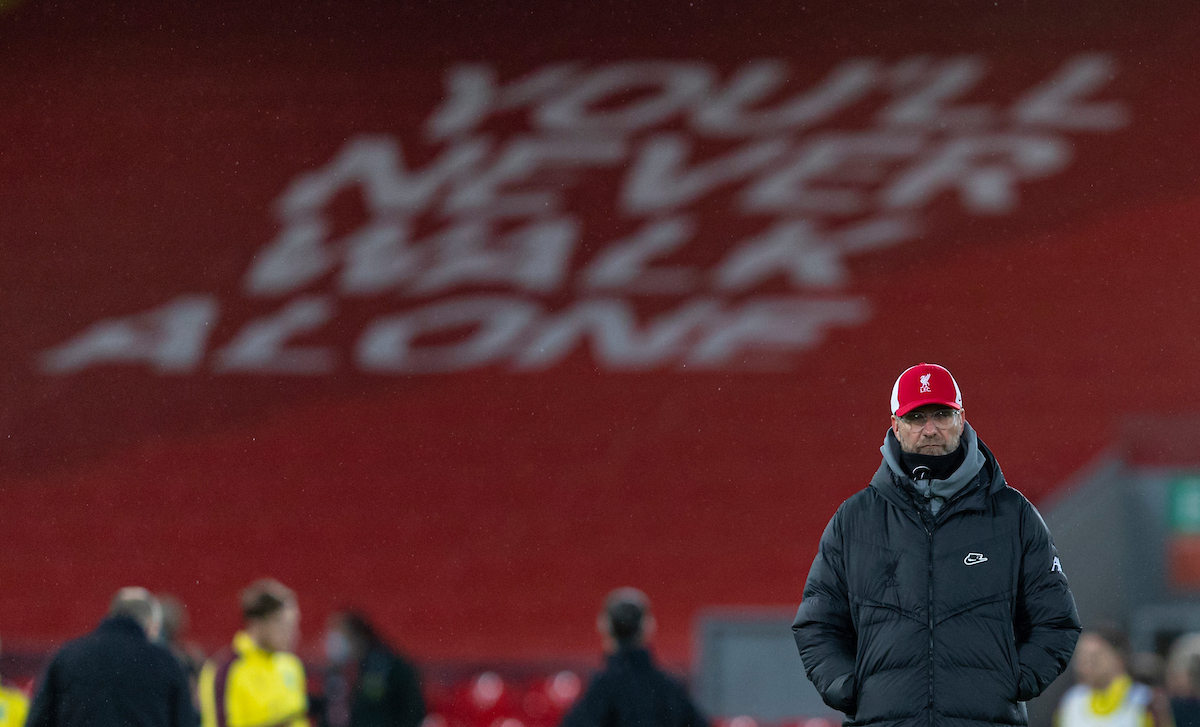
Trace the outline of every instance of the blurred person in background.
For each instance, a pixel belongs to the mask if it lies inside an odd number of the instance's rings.
[[[1200,727],[1200,634],[1193,633],[1183,635],[1176,639],[1168,653],[1166,669],[1166,685],[1172,717],[1176,727]]]
[[[177,662],[165,648],[155,642],[159,635],[162,621],[161,605],[145,588],[122,588],[112,600],[107,616],[92,633],[68,643],[54,656],[43,677],[32,703],[26,724],[32,727],[195,727],[197,719],[186,677]]]
[[[1079,682],[1065,693],[1055,716],[1056,727],[1171,727],[1169,708],[1150,686],[1132,680],[1128,666],[1129,659],[1128,642],[1125,633],[1110,624],[1083,631],[1080,637],[1071,664]]]
[[[0,679],[0,727],[24,727],[29,705],[24,692]]]
[[[639,590],[627,587],[615,590],[608,595],[596,622],[608,660],[605,669],[593,678],[582,697],[563,718],[561,727],[707,727],[707,723],[683,687],[656,667],[647,646],[656,628],[648,597]]]
[[[203,727],[308,727],[306,682],[303,664],[292,652],[298,640],[300,612],[295,594],[277,580],[263,579],[253,583],[242,592],[240,601],[245,627],[235,635],[231,646],[218,653],[204,665],[199,678],[199,691]]]
[[[205,661],[204,652],[197,644],[183,640],[188,627],[188,618],[186,606],[176,596],[169,594],[157,594],[163,613],[163,622],[160,640],[178,661],[188,678],[193,694],[194,699],[198,705],[197,687],[200,670]]]
[[[372,624],[362,614],[348,611],[334,614],[329,620],[325,637],[325,651],[330,664],[325,683],[325,722],[330,727],[418,727],[425,718],[425,707],[417,671],[413,665],[390,648],[382,639]]]

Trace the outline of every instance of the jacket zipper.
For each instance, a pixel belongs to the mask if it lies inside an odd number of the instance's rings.
[[[934,562],[933,531],[927,521],[922,517],[928,537],[928,575],[927,604],[928,638],[928,703],[929,719],[931,727],[934,723],[934,615],[933,611],[934,599]]]

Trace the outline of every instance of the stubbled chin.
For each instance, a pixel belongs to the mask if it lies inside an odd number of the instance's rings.
[[[941,455],[946,454],[944,445],[939,444],[937,445],[926,445],[918,447],[918,453],[926,455]]]

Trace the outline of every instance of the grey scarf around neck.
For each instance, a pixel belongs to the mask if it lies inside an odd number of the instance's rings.
[[[959,446],[967,448],[963,463],[946,479],[926,480],[926,488],[918,488],[916,483],[904,470],[891,443],[896,437],[890,428],[887,432],[881,450],[884,460],[891,471],[920,498],[924,500],[931,513],[936,515],[943,505],[971,481],[979,472],[985,464],[985,458],[978,445],[978,439],[970,424],[965,423]],[[894,445],[899,450],[899,442]]]

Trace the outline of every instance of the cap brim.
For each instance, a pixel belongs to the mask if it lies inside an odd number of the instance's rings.
[[[894,416],[902,416],[914,409],[923,406],[933,404],[943,405],[956,410],[961,410],[961,407],[955,402],[937,398],[929,398],[925,399],[921,399],[911,402],[901,407],[894,412]]]

